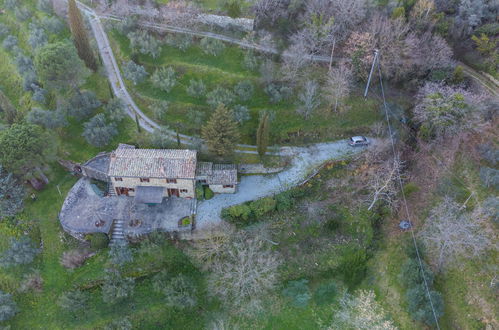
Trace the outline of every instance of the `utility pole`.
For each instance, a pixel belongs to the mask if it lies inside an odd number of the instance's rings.
[[[364,98],[366,98],[368,93],[369,88],[372,76],[374,71],[375,65],[378,60],[379,53],[378,49],[375,49],[374,52],[374,57],[372,65],[368,79],[364,95]]]

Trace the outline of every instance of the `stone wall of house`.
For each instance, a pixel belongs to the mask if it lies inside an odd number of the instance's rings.
[[[188,198],[195,198],[195,179],[177,179],[177,183],[167,183],[165,179],[149,178],[149,182],[141,182],[139,178],[133,178],[121,177],[122,181],[118,181],[114,178],[111,179],[111,183],[113,184],[113,188],[120,187],[130,188],[134,188],[134,189],[138,186],[150,186],[170,188],[175,189],[179,189],[179,197]],[[168,192],[165,188],[164,197],[168,197]],[[129,192],[129,196],[135,196],[135,192]],[[182,192],[182,190],[187,190],[186,192]]]
[[[236,191],[236,185],[233,185],[233,187],[226,187],[225,189],[223,185],[216,185],[210,184],[209,187],[214,193],[235,193]]]

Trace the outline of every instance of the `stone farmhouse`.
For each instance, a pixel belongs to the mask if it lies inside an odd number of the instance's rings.
[[[196,184],[208,186],[214,193],[235,193],[237,185],[237,167],[233,164],[214,164],[210,162],[197,162],[197,151],[193,150],[169,149],[137,149],[133,146],[121,144],[115,151],[98,156],[82,165],[78,170],[84,176],[109,182],[109,195],[122,195],[134,197],[138,203],[161,203],[162,199],[170,197],[191,198],[195,197]]]
[[[58,217],[64,230],[79,239],[83,239],[84,235],[98,232],[107,234],[111,239],[111,243],[140,236],[155,231],[161,231],[176,234],[188,235],[195,227],[195,216],[197,207],[196,186],[206,186],[216,193],[235,193],[237,186],[237,166],[232,164],[218,164],[197,161],[197,152],[193,150],[157,149],[138,149],[130,145],[121,144],[116,150],[106,153],[101,153],[83,164],[77,164],[65,160],[61,164],[82,177],[68,193]],[[97,187],[94,180],[103,181],[107,186],[107,193]]]

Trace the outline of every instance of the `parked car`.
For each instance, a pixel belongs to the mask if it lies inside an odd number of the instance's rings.
[[[360,146],[365,146],[369,145],[370,142],[369,141],[366,137],[362,136],[354,136],[349,139],[348,144],[353,147]]]

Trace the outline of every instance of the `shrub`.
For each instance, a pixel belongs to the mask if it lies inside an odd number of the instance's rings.
[[[2,23],[0,23],[0,39],[1,39],[8,35],[10,31],[10,30],[7,25],[6,25]]]
[[[499,23],[495,22],[495,23],[484,24],[475,30],[474,34],[478,36],[479,35],[484,34],[491,37],[495,36],[499,34]]]
[[[82,136],[84,136],[87,142],[92,145],[98,147],[102,147],[107,145],[118,132],[116,126],[117,125],[113,123],[107,124],[104,113],[100,113],[90,119],[88,122],[84,123],[84,131]]]
[[[27,274],[23,275],[23,279],[20,286],[19,291],[21,292],[25,292],[32,291],[41,292],[43,287],[43,280],[39,271],[34,271],[34,272]]]
[[[213,192],[208,186],[204,186],[204,197],[207,201],[208,200],[214,197],[214,193]]]
[[[288,210],[294,206],[294,199],[293,195],[291,191],[285,191],[275,196],[276,204],[276,209],[279,211]]]
[[[235,105],[233,108],[234,119],[241,125],[246,121],[250,119],[249,109],[245,106],[239,105]]]
[[[37,4],[37,8],[41,11],[43,11],[48,14],[52,14],[53,12],[53,8],[52,1],[50,0],[38,0]]]
[[[408,197],[413,193],[414,193],[420,190],[419,186],[412,182],[408,182],[408,183],[404,185],[403,190],[405,196]]]
[[[221,104],[228,106],[234,102],[235,96],[230,90],[224,88],[219,86],[207,94],[207,103],[213,107],[215,108]]]
[[[28,236],[24,236],[19,239],[13,238],[11,239],[9,248],[5,251],[0,259],[0,265],[3,267],[7,267],[24,264],[28,264],[32,262],[37,254],[40,252],[40,249],[36,248],[31,240]]]
[[[106,234],[102,233],[93,233],[87,235],[86,238],[90,243],[90,247],[94,250],[102,249],[107,247],[109,242],[108,236]]]
[[[248,80],[247,80],[239,82],[234,88],[234,91],[241,101],[248,101],[253,95],[254,91],[254,87],[252,83]]]
[[[135,85],[136,85],[144,81],[144,80],[148,74],[144,67],[135,63],[134,61],[129,61],[123,64],[123,73],[126,79],[130,80]]]
[[[4,292],[0,290],[0,322],[6,321],[10,319],[19,311],[16,304],[12,298],[12,295]]]
[[[206,87],[202,79],[197,80],[195,79],[191,79],[187,88],[187,92],[190,96],[194,97],[199,98],[204,96],[206,92]]]
[[[138,27],[138,16],[132,15],[133,16],[128,16],[123,20],[118,23],[116,27],[119,32],[124,35],[128,35],[130,32],[135,31]]]
[[[494,196],[490,196],[483,202],[482,206],[485,214],[491,218],[492,222],[499,224],[499,197]]]
[[[179,34],[175,35],[171,35],[166,39],[166,43],[184,52],[192,45],[193,41],[193,40],[192,36],[183,34]]]
[[[4,217],[13,216],[23,209],[23,203],[26,192],[23,185],[15,178],[13,174],[4,171],[3,167],[0,163],[0,220],[4,218]]]
[[[60,262],[65,268],[72,269],[78,268],[84,264],[85,260],[89,258],[91,254],[89,250],[83,249],[75,249],[64,252],[63,254]]]
[[[400,279],[402,283],[409,287],[414,287],[421,284],[424,284],[425,279],[429,287],[433,285],[434,275],[428,265],[422,260],[423,270],[422,272],[421,270],[418,259],[411,258],[413,259],[409,259],[403,264],[400,275]]]
[[[251,217],[252,216],[252,212],[249,206],[245,204],[238,204],[240,205],[235,205],[228,208],[227,210],[227,214],[231,219],[236,220],[248,221]]]
[[[365,277],[367,269],[367,262],[368,258],[365,250],[359,248],[349,247],[345,252],[341,258],[338,268],[339,272],[342,276],[343,281],[347,284],[349,288],[353,288],[359,285]]]
[[[204,190],[202,185],[201,184],[197,184],[195,189],[196,199],[200,200],[204,199]]]
[[[499,162],[499,149],[490,144],[483,144],[478,146],[478,148],[483,159],[484,159],[488,162],[494,166],[496,166]]]
[[[316,303],[316,304],[321,305],[329,304],[335,301],[336,298],[338,293],[338,289],[336,284],[333,280],[328,282],[324,283],[317,287],[318,288],[314,291],[313,298]]]
[[[202,39],[200,44],[202,49],[205,53],[213,56],[217,56],[220,55],[225,48],[225,46],[223,42],[219,40],[211,38],[206,37]]]
[[[308,304],[311,298],[311,294],[309,293],[308,284],[308,280],[302,279],[303,280],[290,281],[282,292],[284,296],[290,299],[293,306],[301,308],[305,308]]]
[[[175,70],[171,66],[164,68],[157,69],[151,77],[151,81],[154,87],[158,88],[166,92],[170,92],[177,82]]]
[[[415,287],[408,290],[406,296],[407,296],[409,311],[413,319],[424,323],[428,325],[432,325],[435,324],[435,320],[431,306],[429,301],[427,292],[424,285],[419,285]],[[435,311],[436,317],[439,318],[443,315],[443,301],[442,297],[440,293],[435,291],[430,291],[433,308]]]
[[[261,199],[254,201],[250,203],[250,207],[254,215],[258,218],[266,214],[275,210],[277,204],[276,200],[271,197],[266,197]]]

